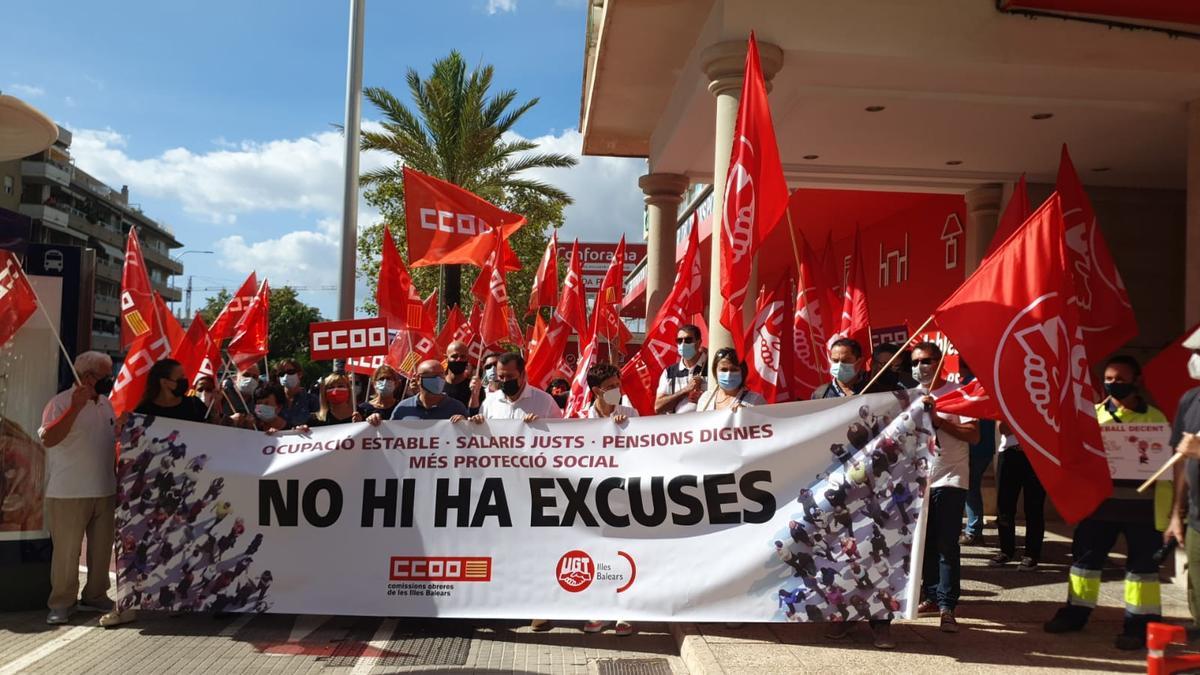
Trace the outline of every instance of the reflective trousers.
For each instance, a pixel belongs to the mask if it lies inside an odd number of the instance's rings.
[[[1125,535],[1128,552],[1125,570],[1124,592],[1125,606],[1125,633],[1144,634],[1146,622],[1161,620],[1161,587],[1158,574],[1159,566],[1152,558],[1162,545],[1162,536],[1152,522],[1128,523],[1089,519],[1080,522],[1075,531],[1072,543],[1073,562],[1069,575],[1068,605],[1084,621],[1099,601],[1101,572],[1119,535]]]

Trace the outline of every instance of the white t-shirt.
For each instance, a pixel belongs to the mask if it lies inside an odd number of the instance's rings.
[[[115,462],[116,444],[115,413],[107,396],[100,396],[94,401],[88,401],[76,417],[66,437],[58,444],[46,449],[47,481],[45,496],[52,498],[89,498],[110,496],[116,493]],[[44,408],[41,426],[38,430],[39,439],[44,440],[46,430],[70,409],[72,389],[68,389],[54,396]]]
[[[1001,435],[1002,442],[1001,440],[1000,451],[1002,452],[1008,449],[1019,445],[1019,438],[1014,434]]]
[[[527,384],[515,401],[511,401],[500,391],[490,392],[480,406],[479,414],[487,419],[523,419],[526,415],[533,414],[540,418],[562,418],[562,411],[558,406],[551,395],[542,390]]]
[[[931,461],[929,472],[929,484],[931,488],[944,487],[952,487],[965,489],[969,488],[969,443],[944,432],[935,431],[940,452]],[[938,416],[942,419],[964,424],[974,422],[974,418],[938,412]],[[932,392],[933,397],[938,398],[958,389],[960,385],[948,382]]]
[[[700,359],[695,367],[690,369],[681,362],[663,370],[660,376],[657,392],[657,396],[665,396],[677,393],[688,388],[692,377],[697,374],[703,377],[705,361]],[[684,397],[677,403],[673,412],[675,414],[690,412],[697,410],[697,404],[690,401],[688,397]],[[676,369],[683,373],[674,377],[669,376]]]
[[[622,415],[630,418],[639,416],[638,410],[622,403],[615,406],[610,416]],[[597,410],[594,403],[585,409],[583,417],[587,419],[605,418]]]
[[[758,393],[745,389],[739,394],[737,403],[731,408],[724,409],[734,409],[766,405],[766,400]],[[697,411],[710,411],[717,410],[716,405],[716,393],[720,389],[713,389],[703,393],[697,403]]]

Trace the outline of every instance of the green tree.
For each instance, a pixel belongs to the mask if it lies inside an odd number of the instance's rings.
[[[273,369],[279,359],[296,358],[304,370],[305,382],[309,383],[331,371],[331,362],[311,361],[308,348],[309,323],[324,321],[318,309],[299,300],[296,290],[287,285],[270,290],[270,309],[268,321],[269,349],[268,358]],[[209,298],[199,312],[206,323],[210,325],[232,296],[228,290],[221,290],[218,294]]]
[[[512,89],[489,95],[495,69],[488,64],[469,71],[459,52],[455,51],[434,63],[429,77],[423,78],[415,69],[408,70],[406,79],[415,112],[383,87],[366,88],[365,95],[383,115],[383,130],[363,132],[361,149],[383,151],[395,156],[395,163],[362,175],[368,203],[379,209],[406,259],[407,247],[404,224],[403,165],[460,186],[505,209],[525,215],[528,223],[509,241],[524,266],[520,272],[508,275],[509,292],[514,310],[523,316],[534,272],[546,244],[548,227],[561,227],[563,207],[571,203],[569,195],[554,186],[520,175],[529,169],[573,167],[578,161],[569,155],[537,152],[537,143],[510,135],[516,122],[538,102],[537,97],[513,107],[518,93]],[[479,270],[452,265],[411,270],[418,289],[424,296],[440,285],[443,308],[461,303],[461,286],[469,287]],[[384,223],[366,229],[359,239],[360,270],[372,290],[376,287]],[[373,300],[363,306],[374,312]]]

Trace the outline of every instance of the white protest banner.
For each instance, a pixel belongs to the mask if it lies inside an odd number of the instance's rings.
[[[1113,479],[1143,481],[1152,476],[1159,467],[1174,453],[1169,441],[1171,433],[1170,425],[1165,423],[1114,423],[1100,425],[1101,434],[1107,459]],[[1165,472],[1158,480],[1171,480],[1171,472]]]
[[[120,606],[150,609],[457,617],[730,621],[826,621],[909,615],[915,610],[921,509],[931,448],[929,422],[919,399],[900,393],[628,420],[487,421],[483,424],[424,421],[337,425],[276,438],[252,431],[134,415],[125,430],[119,467],[118,518],[118,595]]]

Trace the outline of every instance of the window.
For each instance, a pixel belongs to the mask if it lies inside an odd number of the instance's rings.
[[[6,195],[12,195],[14,191],[14,180],[12,176],[6,175],[3,178],[3,193]]]

